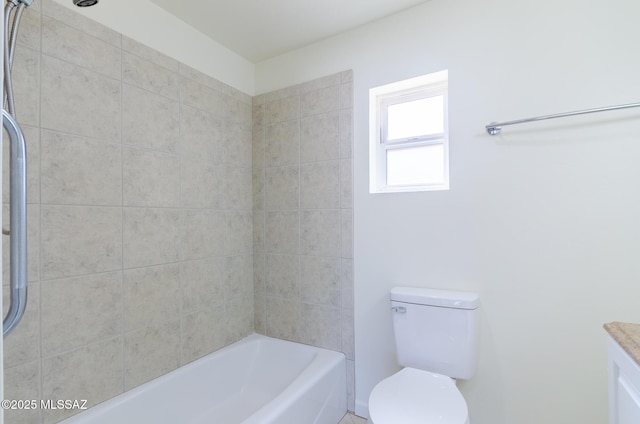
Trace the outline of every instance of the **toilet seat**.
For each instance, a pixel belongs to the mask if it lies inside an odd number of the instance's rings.
[[[370,424],[463,424],[468,423],[468,411],[466,402],[452,379],[446,376],[412,368],[405,368],[377,384],[371,393],[369,400]]]

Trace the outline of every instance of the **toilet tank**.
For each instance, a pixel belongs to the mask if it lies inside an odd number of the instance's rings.
[[[467,379],[474,375],[477,355],[477,337],[479,297],[477,293],[410,287],[395,287],[390,291],[397,357],[400,366],[422,369],[454,378]]]

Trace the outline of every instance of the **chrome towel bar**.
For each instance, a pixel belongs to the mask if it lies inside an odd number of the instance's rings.
[[[2,110],[3,125],[9,136],[10,146],[10,289],[10,307],[3,321],[3,336],[5,337],[17,326],[25,312],[27,301],[27,225],[26,202],[26,142],[22,131],[16,121],[6,110]]]
[[[547,115],[524,119],[502,122],[493,122],[485,126],[487,132],[491,135],[495,135],[499,134],[503,126],[513,125],[518,124],[537,121],[573,116],[592,113],[601,112],[640,107],[640,103],[629,103],[631,104],[626,104],[603,107],[569,112]]]

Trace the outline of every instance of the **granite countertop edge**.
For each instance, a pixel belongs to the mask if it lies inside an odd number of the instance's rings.
[[[635,362],[640,365],[640,324],[620,322],[612,322],[603,325],[604,328],[610,335]]]

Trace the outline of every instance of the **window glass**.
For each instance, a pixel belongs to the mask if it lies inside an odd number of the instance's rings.
[[[444,96],[441,95],[390,105],[387,109],[388,140],[396,140],[429,135],[440,134],[444,132]]]
[[[388,186],[421,185],[442,184],[444,176],[444,146],[440,144],[416,147],[392,149],[387,150],[387,177],[386,182]]]

